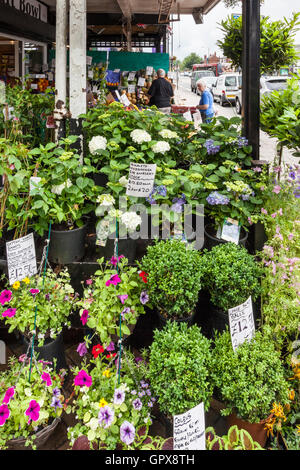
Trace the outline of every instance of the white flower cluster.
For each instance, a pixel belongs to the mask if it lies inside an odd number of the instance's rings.
[[[72,184],[70,180],[68,178],[68,180],[60,185],[53,185],[51,189],[51,192],[58,195],[61,195],[62,191],[67,187],[68,188],[72,186]]]
[[[159,134],[165,139],[172,139],[179,138],[177,133],[168,129],[164,129],[159,132]]]
[[[124,176],[123,176],[119,179],[119,183],[124,187],[126,187],[128,183],[128,179]]]
[[[121,216],[121,221],[125,226],[128,230],[135,230],[137,226],[141,224],[142,220],[140,216],[134,212],[129,212],[131,211],[127,212],[124,212]]]
[[[149,142],[152,140],[150,134],[145,131],[141,129],[136,129],[132,131],[130,135],[133,141],[136,143],[140,144],[144,142]]]
[[[115,200],[113,196],[109,194],[101,194],[97,199],[97,203],[101,204],[99,205],[102,206],[110,206],[115,204]]]
[[[98,151],[105,150],[106,148],[107,143],[107,139],[105,137],[101,136],[93,136],[89,143],[89,149],[91,154],[93,155],[97,153]]]
[[[157,141],[152,147],[153,152],[156,153],[164,153],[170,150],[170,146],[168,142],[162,141]]]

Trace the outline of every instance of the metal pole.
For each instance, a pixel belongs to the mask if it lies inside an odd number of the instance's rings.
[[[242,66],[243,80],[243,87],[242,96],[244,116],[243,127],[243,133],[253,148],[253,160],[259,160],[260,114],[260,0],[243,0],[243,62]]]
[[[67,70],[67,36],[68,14],[68,0],[56,0],[56,41],[55,64],[55,84],[56,88],[55,93],[56,98],[55,103],[55,109],[54,116],[57,122],[58,127],[55,131],[55,139],[57,142],[60,138],[65,136],[65,115],[67,88],[67,78],[66,74]]]

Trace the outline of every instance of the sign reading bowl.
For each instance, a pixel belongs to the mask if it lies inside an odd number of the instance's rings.
[[[36,0],[0,0],[0,5],[3,4],[7,5],[35,18],[42,21],[47,23],[47,7],[41,3]]]

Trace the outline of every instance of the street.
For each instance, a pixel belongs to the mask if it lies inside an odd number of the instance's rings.
[[[175,92],[175,104],[187,106],[195,106],[199,104],[200,96],[195,93],[191,92],[191,81],[190,77],[182,76],[180,74],[179,79],[178,88]],[[260,134],[260,159],[263,160],[273,161],[274,157],[276,154],[276,139],[270,137],[265,133],[261,131]],[[214,103],[215,108],[218,112],[217,116],[224,116],[228,118],[235,116],[241,117],[236,112],[234,105],[233,106],[227,105],[223,107],[216,103]],[[285,148],[283,152],[283,160],[285,163],[296,164],[300,160],[292,156],[292,152]]]

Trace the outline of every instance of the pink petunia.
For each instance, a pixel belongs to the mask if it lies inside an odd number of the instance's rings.
[[[82,323],[82,325],[85,325],[87,322],[87,320],[89,316],[89,311],[85,309],[84,311],[83,309],[83,312],[80,318],[80,319]]]
[[[11,299],[12,295],[12,292],[9,290],[5,290],[1,292],[0,297],[0,302],[2,305],[2,307],[5,303],[9,303]]]
[[[28,416],[29,418],[28,424],[31,420],[33,421],[37,421],[39,419],[39,415],[40,407],[39,403],[34,400],[31,400],[28,408],[25,412],[25,416]]]
[[[112,275],[108,281],[106,281],[105,285],[108,287],[110,284],[115,285],[116,285],[121,282],[121,280],[117,274],[113,275]]]
[[[41,377],[42,381],[44,381],[48,387],[52,385],[52,381],[51,377],[49,373],[43,372],[42,376]]]
[[[6,404],[2,404],[0,407],[0,426],[3,426],[10,415],[10,411],[7,405]]]
[[[85,386],[90,387],[92,384],[92,378],[91,376],[87,374],[85,370],[81,370],[77,375],[74,380],[74,385],[82,387]]]
[[[94,282],[93,281],[92,279],[88,279],[87,281],[86,279],[86,284],[89,285],[90,285]]]
[[[14,387],[10,387],[6,392],[2,402],[4,404],[8,404],[13,396],[14,396],[15,392],[15,387],[13,386]]]
[[[117,257],[113,256],[112,256],[110,260],[110,264],[113,264],[111,265],[116,266],[118,261]]]
[[[34,296],[40,292],[40,290],[38,289],[30,289],[30,293]]]
[[[115,347],[114,342],[109,342],[111,343],[107,346],[106,350],[110,352],[115,350]]]
[[[123,295],[118,295],[118,297],[120,300],[123,305],[125,301],[128,297],[128,296],[127,294]]]
[[[15,314],[17,309],[15,308],[9,308],[2,313],[2,317],[7,317],[12,318]]]

